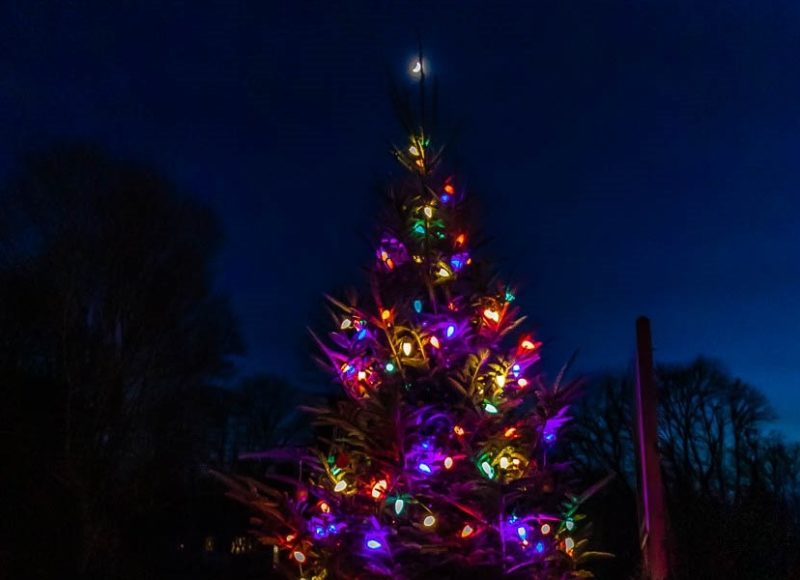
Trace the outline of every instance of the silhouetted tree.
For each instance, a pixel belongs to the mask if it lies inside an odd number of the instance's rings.
[[[717,362],[700,357],[689,364],[659,366],[656,373],[659,391],[659,443],[675,550],[676,578],[792,578],[798,569],[800,544],[798,501],[800,497],[800,445],[787,443],[774,433],[764,433],[764,426],[776,417],[762,392],[728,375]],[[629,514],[620,520],[623,528],[608,534],[608,542],[619,542],[621,538],[636,539],[635,461],[633,431],[633,388],[631,376],[605,376],[594,383],[590,395],[576,407],[574,446],[578,471],[589,479],[609,470],[618,474],[617,482],[596,502],[593,508],[605,512],[610,505]],[[619,561],[614,578],[631,573],[633,568]],[[635,554],[635,547],[612,546],[609,551]],[[597,522],[608,521],[608,516],[595,516]]]
[[[29,577],[70,576],[114,577],[135,576],[147,559],[142,552],[126,558],[125,551],[140,550],[154,530],[149,516],[177,495],[192,477],[199,453],[192,405],[186,402],[198,389],[231,370],[230,355],[241,350],[237,329],[226,301],[212,290],[212,260],[222,237],[211,211],[177,192],[174,186],[154,171],[87,148],[71,147],[26,157],[2,192],[0,211],[0,373],[4,435],[4,465],[14,465],[12,477],[4,477],[2,519],[3,541],[12,547],[12,565]]]

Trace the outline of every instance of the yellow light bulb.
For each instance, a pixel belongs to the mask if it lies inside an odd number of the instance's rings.
[[[509,465],[509,460],[507,457],[503,456],[499,461],[499,465],[501,469],[506,469]]]
[[[418,157],[420,153],[419,152],[418,148],[414,145],[411,145],[408,150],[410,154],[416,157]]]
[[[358,378],[358,380],[362,381],[366,379],[366,375],[367,376],[365,371],[359,371],[357,376]]]
[[[336,492],[341,492],[345,490],[347,486],[347,485],[346,481],[342,480],[338,482],[337,482],[334,488],[335,493]]]
[[[486,319],[491,320],[497,323],[498,322],[500,317],[498,312],[492,308],[488,308],[484,310],[483,314]]]
[[[495,382],[499,388],[503,388],[506,382],[506,377],[503,375],[497,375],[495,378]]]
[[[411,342],[409,341],[405,341],[402,345],[402,350],[405,356],[410,356],[413,350],[413,346]]]
[[[349,319],[344,319],[341,324],[340,327],[342,330],[346,330],[352,326],[352,321]]]
[[[433,208],[430,206],[425,206],[423,210],[424,215],[429,219],[432,218],[433,214]]]
[[[435,348],[437,349],[440,348],[440,344],[438,339],[436,336],[432,336],[430,340],[430,344]]]
[[[429,527],[431,527],[435,524],[436,520],[434,516],[430,515],[426,516],[423,522],[424,526]]]
[[[463,428],[461,426],[457,425],[455,426],[454,427],[454,432],[459,436],[463,436],[465,432]]]
[[[444,466],[447,470],[451,469],[453,465],[453,461],[452,457],[446,457],[444,461]]]
[[[451,274],[450,275],[450,271],[443,267],[441,268],[440,268],[438,272],[438,276],[441,278],[449,278]]]
[[[546,523],[541,526],[541,532],[544,536],[549,534],[551,530],[551,526]]]
[[[388,320],[391,316],[391,311],[388,309],[382,309],[381,312],[381,319],[384,321]]]

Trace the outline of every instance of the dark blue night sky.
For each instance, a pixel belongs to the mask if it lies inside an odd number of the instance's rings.
[[[243,369],[277,372],[304,384],[311,379],[304,327],[320,320],[321,294],[363,281],[362,269],[373,252],[366,241],[381,199],[375,187],[395,172],[386,143],[405,139],[390,111],[388,73],[404,76],[420,34],[441,87],[441,119],[461,129],[453,155],[482,206],[485,232],[493,241],[487,251],[506,277],[521,283],[520,302],[548,347],[553,366],[579,348],[578,372],[625,368],[632,358],[634,318],[643,313],[651,316],[659,361],[682,361],[701,353],[721,359],[732,372],[767,392],[789,433],[800,436],[800,99],[800,6],[797,2],[739,1],[457,2],[335,3],[253,2],[15,2],[0,6],[0,169],[5,175],[19,153],[63,140],[96,142],[123,157],[149,162],[218,210],[228,235],[219,263],[219,285],[231,296],[250,348]]]

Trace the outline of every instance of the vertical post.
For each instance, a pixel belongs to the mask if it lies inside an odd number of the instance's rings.
[[[643,576],[649,580],[666,580],[669,576],[669,566],[666,543],[667,539],[666,513],[659,458],[657,447],[657,398],[652,350],[650,320],[642,315],[636,322],[637,351],[636,364],[636,409],[635,424],[637,455],[637,474],[639,497],[640,540],[643,559]]]

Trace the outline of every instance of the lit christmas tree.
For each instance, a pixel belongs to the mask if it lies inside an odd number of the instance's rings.
[[[584,551],[586,528],[576,510],[583,498],[570,494],[563,481],[565,465],[552,459],[576,384],[546,384],[534,370],[542,344],[519,328],[514,289],[492,280],[470,250],[475,233],[467,218],[464,189],[457,177],[443,174],[440,154],[419,121],[405,146],[394,148],[394,155],[409,174],[391,189],[389,214],[379,233],[369,299],[345,302],[330,298],[335,328],[320,344],[324,362],[346,395],[329,407],[311,409],[318,429],[314,448],[263,455],[293,461],[300,476],[270,478],[269,483],[226,477],[232,496],[257,510],[255,535],[265,544],[273,546],[276,566],[291,578],[439,578],[480,573],[484,577],[569,578],[590,576],[579,568],[589,554]],[[421,103],[425,104],[422,60],[413,69],[420,77]]]

